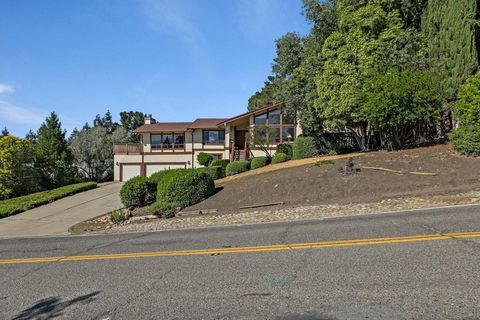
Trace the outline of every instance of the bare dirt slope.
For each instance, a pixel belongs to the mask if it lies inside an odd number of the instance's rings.
[[[363,169],[358,174],[350,176],[345,176],[338,172],[345,164],[345,159],[335,160],[333,164],[311,163],[303,166],[246,176],[240,179],[223,182],[218,185],[221,189],[218,193],[205,201],[186,210],[217,209],[219,213],[231,213],[238,212],[240,207],[275,202],[285,202],[284,207],[290,207],[310,205],[337,204],[341,205],[376,202],[387,199],[412,196],[445,195],[469,191],[480,188],[480,159],[461,157],[447,145],[436,146],[393,152],[373,152],[353,159],[354,163],[361,167],[381,167],[393,170],[436,173],[436,176],[425,176],[395,173]]]

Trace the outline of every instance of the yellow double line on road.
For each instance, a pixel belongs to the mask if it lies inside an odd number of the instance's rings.
[[[186,250],[147,252],[122,253],[118,254],[101,254],[87,255],[28,258],[6,259],[0,260],[0,265],[35,263],[42,263],[72,261],[81,261],[102,260],[159,257],[185,256],[192,255],[210,255],[240,253],[251,253],[292,250],[317,249],[321,248],[338,247],[363,246],[385,244],[407,243],[423,241],[430,241],[471,238],[480,238],[480,232],[466,232],[464,233],[457,233],[435,234],[394,237],[330,241],[284,244],[253,246],[238,247]]]

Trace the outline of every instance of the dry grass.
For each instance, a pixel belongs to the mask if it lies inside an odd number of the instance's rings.
[[[287,161],[283,163],[273,164],[260,168],[252,170],[235,175],[216,180],[215,183],[219,185],[232,181],[246,177],[261,174],[284,169],[298,167],[310,164],[314,164],[320,161],[331,161],[343,159],[365,155],[365,153],[351,153],[347,154],[328,156],[322,156],[304,159]]]

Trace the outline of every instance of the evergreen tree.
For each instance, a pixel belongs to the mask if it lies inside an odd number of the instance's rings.
[[[62,130],[60,121],[56,113],[52,112],[39,129],[37,135],[37,141],[35,145],[34,160],[35,168],[39,175],[40,179],[40,183],[43,188],[50,189],[62,186],[71,183],[75,177],[75,170],[73,166],[73,156],[69,148],[68,143],[65,137],[66,131]]]
[[[428,42],[428,56],[431,67],[441,78],[441,84],[445,97],[444,103],[448,104],[456,98],[457,92],[460,85],[471,75],[475,73],[478,68],[478,50],[480,46],[479,35],[479,5],[477,0],[430,0],[422,20],[422,27],[425,37]]]

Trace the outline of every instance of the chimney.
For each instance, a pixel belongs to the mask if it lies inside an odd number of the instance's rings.
[[[144,118],[144,123],[147,124],[155,124],[156,120],[153,118],[151,114],[147,115]]]

